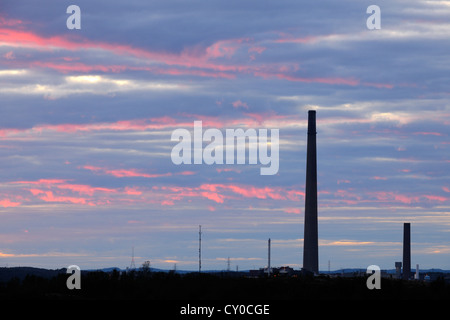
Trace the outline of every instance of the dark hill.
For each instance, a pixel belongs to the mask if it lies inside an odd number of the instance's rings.
[[[67,269],[59,269],[53,270],[40,268],[28,267],[10,267],[12,268],[4,267],[0,267],[0,283],[9,281],[14,278],[21,280],[25,279],[26,276],[34,276],[48,279],[57,276],[58,274],[65,273]]]

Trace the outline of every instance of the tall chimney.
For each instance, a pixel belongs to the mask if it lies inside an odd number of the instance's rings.
[[[306,185],[305,196],[305,209],[304,232],[303,270],[304,270],[318,274],[318,234],[317,201],[317,170],[316,147],[316,111],[311,109],[308,113],[308,124],[307,147]]]
[[[410,227],[410,223],[404,223],[403,245],[403,279],[407,280],[408,279],[410,278],[411,266],[411,248]]]

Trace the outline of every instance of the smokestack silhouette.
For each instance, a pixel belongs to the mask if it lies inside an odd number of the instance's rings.
[[[316,147],[316,111],[311,109],[308,113],[308,124],[307,147],[306,185],[305,196],[305,210],[304,233],[303,269],[318,274],[318,234],[317,201],[317,170]]]
[[[406,280],[410,278],[411,268],[411,248],[410,227],[410,223],[404,223],[403,247],[403,279],[407,279]]]

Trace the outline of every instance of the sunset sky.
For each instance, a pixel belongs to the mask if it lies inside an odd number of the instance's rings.
[[[60,268],[75,264],[82,269],[130,266],[133,246],[136,266],[149,259],[154,268],[198,270],[198,225],[202,225],[202,270],[227,268],[228,257],[233,271],[267,266],[267,239],[272,239],[272,266],[302,267],[307,111],[317,110],[319,233],[319,270],[346,268],[378,265],[383,269],[393,269],[395,261],[402,261],[403,222],[411,222],[411,267],[450,269],[450,1],[343,1],[159,0],[97,1],[1,0],[0,11],[0,266],[25,266]],[[192,131],[194,121],[202,121],[204,129],[279,129],[279,169],[277,175],[260,175],[261,164],[176,165],[171,162],[172,132],[181,127]],[[381,30],[368,30],[366,8],[374,3],[381,8]],[[81,8],[81,29],[68,30],[66,8],[73,3]]]

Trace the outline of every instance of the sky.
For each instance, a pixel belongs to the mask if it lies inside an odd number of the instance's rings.
[[[133,253],[136,267],[149,260],[152,268],[198,270],[198,229],[202,225],[202,270],[226,270],[229,262],[232,270],[256,269],[267,266],[267,240],[271,238],[271,265],[302,268],[307,115],[309,110],[316,110],[317,121],[319,228],[319,270],[374,266],[392,270],[396,261],[402,261],[403,222],[411,223],[411,267],[450,269],[450,1],[369,1],[207,0],[98,1],[1,0],[0,11],[0,266],[63,268],[74,264],[83,269],[130,266]],[[273,175],[260,175],[261,163],[227,164],[174,164],[170,155],[176,143],[170,137],[177,128],[193,132],[194,121],[202,121],[203,129],[279,130],[279,170]],[[367,6],[379,5],[381,29],[367,29]],[[68,29],[68,5],[79,5],[81,29]]]

